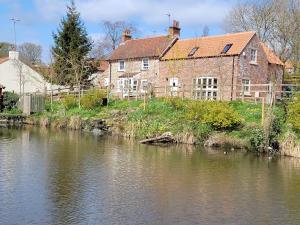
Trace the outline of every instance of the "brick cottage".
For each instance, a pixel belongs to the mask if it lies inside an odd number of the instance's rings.
[[[178,96],[180,91],[184,90],[185,97],[197,99],[210,99],[233,100],[242,95],[260,97],[264,94],[259,92],[255,84],[268,84],[271,82],[282,83],[283,73],[283,64],[277,56],[264,44],[259,39],[255,32],[247,32],[180,40],[180,30],[178,21],[174,21],[173,26],[169,28],[169,35],[163,36],[132,40],[130,34],[125,32],[123,36],[123,41],[119,47],[113,52],[109,59],[109,68],[102,79],[110,81],[113,93],[124,96],[133,96],[145,92],[146,88],[150,85],[151,89],[155,96],[164,96],[169,95]]]

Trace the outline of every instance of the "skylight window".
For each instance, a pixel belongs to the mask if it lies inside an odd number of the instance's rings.
[[[190,57],[192,57],[196,52],[199,48],[200,47],[194,47],[190,52],[188,55]]]
[[[233,44],[227,44],[224,48],[222,52],[221,53],[221,54],[225,54],[229,51]]]

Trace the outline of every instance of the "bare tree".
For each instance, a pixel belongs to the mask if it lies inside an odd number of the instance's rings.
[[[252,31],[250,30],[256,31],[257,34],[262,41],[267,43],[280,57],[283,61],[287,61],[290,58],[299,57],[299,42],[300,30],[299,26],[300,14],[300,0],[261,0],[259,1],[248,1],[248,2],[239,4],[231,10],[225,20],[225,30],[229,32]]]
[[[24,43],[18,47],[21,57],[27,61],[31,64],[37,64],[41,62],[42,48],[41,46],[33,43]]]
[[[202,35],[202,37],[205,37],[209,35],[209,28],[206,24],[203,28]]]
[[[106,36],[104,42],[108,43],[106,44],[108,45],[103,45],[107,48],[106,51],[110,52],[116,49],[120,43],[121,41],[123,31],[127,29],[128,30],[133,34],[137,33],[137,28],[132,24],[128,23],[124,21],[115,21],[117,22],[104,21],[103,24],[103,28]]]

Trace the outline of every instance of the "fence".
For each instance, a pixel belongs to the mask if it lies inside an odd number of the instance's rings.
[[[113,95],[122,99],[128,99],[132,100],[137,99],[141,99],[155,97],[173,97],[186,98],[200,100],[230,100],[253,101],[253,102],[262,101],[269,102],[273,99],[279,101],[285,98],[289,98],[293,93],[300,93],[300,85],[282,84],[245,84],[230,86],[232,85],[216,85],[212,84],[183,85],[175,86],[154,86],[150,84],[140,87],[125,86],[118,89],[110,90],[107,87],[108,98]],[[72,94],[78,97],[78,95],[83,96],[91,88],[83,87],[79,88],[77,87],[72,88],[56,89],[48,91],[48,95],[51,95],[53,100],[57,100],[68,94]]]

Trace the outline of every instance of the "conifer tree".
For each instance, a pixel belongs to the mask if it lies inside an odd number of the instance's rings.
[[[88,38],[86,30],[83,23],[80,18],[80,14],[77,10],[74,1],[72,0],[70,5],[67,6],[67,16],[61,20],[61,22],[57,34],[53,34],[54,41],[54,45],[52,48],[52,53],[54,61],[53,65],[55,76],[55,83],[62,85],[67,85],[72,87],[76,85],[86,84],[91,73],[91,69],[87,60],[87,56],[92,48],[92,44],[89,38]]]

